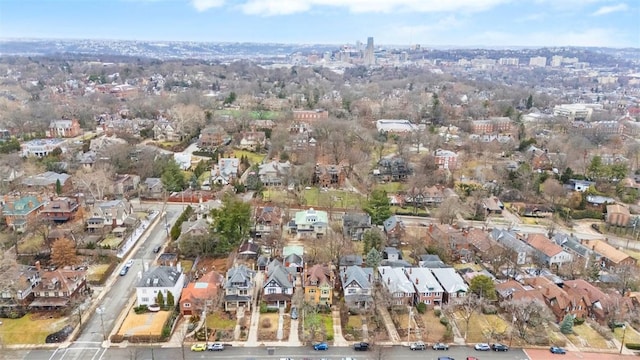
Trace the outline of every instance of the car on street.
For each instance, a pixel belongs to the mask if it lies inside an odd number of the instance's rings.
[[[507,346],[503,344],[497,343],[493,343],[491,347],[494,351],[507,351],[509,350],[508,346]]]
[[[449,350],[449,345],[447,344],[438,342],[438,343],[433,344],[432,349],[435,350]]]
[[[490,345],[487,343],[479,343],[474,346],[474,348],[475,350],[480,351],[490,351],[491,349]]]
[[[554,354],[566,354],[566,350],[564,348],[555,346],[551,346],[553,347],[550,347],[550,352]]]
[[[438,357],[438,360],[455,360],[455,359],[451,357],[446,356],[444,357]]]
[[[361,342],[354,344],[354,350],[357,351],[367,351],[369,348],[369,343],[365,342]]]
[[[465,359],[467,360],[479,360],[479,359],[475,357],[470,357],[470,356]]]
[[[134,260],[132,259],[131,259],[127,261],[125,265],[126,268],[127,266],[127,268],[132,266],[134,264]]]
[[[426,348],[426,344],[423,342],[421,341],[417,341],[419,342],[415,342],[411,343],[410,348],[410,350],[425,350]]]
[[[161,246],[157,246],[153,248],[153,253],[157,253],[161,250]]]
[[[124,276],[128,273],[129,267],[126,267],[126,266],[122,268],[119,274],[120,276]]]
[[[223,351],[224,349],[224,345],[221,343],[211,343],[213,344],[209,344],[207,348],[208,351]]]
[[[291,312],[290,313],[291,319],[296,320],[298,319],[298,313],[297,306],[296,308],[295,306],[291,308]]]
[[[199,343],[197,344],[193,344],[191,347],[191,351],[199,352],[207,350],[207,348],[206,344]]]
[[[321,342],[313,345],[314,350],[328,350],[328,344],[325,342]]]

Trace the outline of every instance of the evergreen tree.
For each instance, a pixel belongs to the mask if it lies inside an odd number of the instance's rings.
[[[161,291],[158,291],[158,293],[156,299],[156,303],[160,306],[164,306],[165,302],[164,301],[164,297]]]
[[[175,300],[174,296],[171,291],[167,291],[167,306],[170,307],[174,307],[175,305]]]
[[[240,244],[240,242],[248,236],[251,225],[251,209],[250,204],[246,203],[232,195],[228,194],[223,199],[223,206],[219,209],[212,209],[211,214],[213,219],[213,228],[220,237],[218,253],[230,251],[234,247]]]
[[[62,193],[62,187],[60,179],[58,179],[57,178],[55,188],[56,190],[56,194],[59,195]]]
[[[574,316],[570,314],[567,314],[564,318],[560,325],[560,331],[564,334],[572,334],[573,332],[574,320]]]
[[[390,201],[387,195],[386,191],[377,189],[372,192],[368,202],[364,209],[370,216],[373,224],[378,225],[382,225],[385,220],[391,216],[391,208]]]
[[[372,267],[376,272],[377,267],[381,264],[382,260],[382,256],[380,252],[376,249],[375,248],[371,248],[367,254],[366,257],[366,264],[370,267]]]
[[[166,190],[170,192],[174,192],[181,191],[185,189],[187,184],[183,172],[176,161],[172,159],[166,164],[164,168],[161,176],[161,180]]]
[[[531,109],[533,106],[533,98],[531,94],[530,94],[528,98],[527,97],[526,106],[527,109]]]

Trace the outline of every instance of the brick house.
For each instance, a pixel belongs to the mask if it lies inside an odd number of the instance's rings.
[[[455,170],[458,166],[457,162],[458,160],[458,156],[455,152],[448,150],[441,149],[437,149],[434,153],[435,160],[435,164],[441,169]]]
[[[317,109],[313,110],[293,110],[293,117],[294,121],[314,121],[328,119],[328,111],[323,109]]]
[[[51,120],[47,133],[47,137],[52,138],[69,138],[76,137],[82,134],[79,122],[75,119],[70,120],[64,119],[59,120]]]
[[[402,268],[394,268],[387,266],[379,266],[378,269],[380,283],[385,290],[389,293],[392,307],[411,306],[414,300],[416,292],[412,282],[407,278]]]
[[[313,183],[319,186],[324,188],[333,187],[342,187],[346,179],[346,174],[342,165],[324,165],[316,164],[313,179]]]
[[[30,196],[25,196],[17,198],[13,197],[5,196],[2,208],[2,214],[5,218],[5,222],[7,226],[18,232],[24,232],[26,229],[28,224],[36,220],[39,213],[44,207],[44,203],[40,197]]]
[[[5,317],[9,317],[12,313],[22,315],[26,313],[28,305],[32,302],[35,297],[33,290],[40,283],[41,279],[40,274],[41,270],[36,266],[32,266],[18,265],[17,268],[7,270],[14,272],[10,274],[3,274],[3,276],[9,276],[17,279],[12,284],[0,289],[0,316]]]
[[[219,293],[219,289],[222,285],[224,280],[223,276],[215,271],[210,271],[195,281],[188,283],[182,292],[179,303],[181,315],[191,315],[203,313],[205,305],[213,307],[212,306]]]
[[[74,219],[76,214],[80,208],[80,206],[76,199],[68,197],[60,197],[50,201],[45,205],[40,213],[41,217],[50,221],[55,222],[62,223]]]
[[[87,290],[86,275],[86,271],[82,270],[59,269],[52,271],[40,271],[41,281],[32,289],[35,295],[33,300],[28,307],[33,310],[46,310],[63,309],[70,305],[73,300],[81,297]]]
[[[444,291],[443,289],[433,274],[430,269],[421,267],[412,267],[408,268],[405,268],[404,271],[407,277],[414,285],[416,291],[414,299],[415,304],[423,303],[429,307],[441,305]]]
[[[199,140],[198,141],[198,147],[204,149],[210,149],[215,148],[225,143],[225,141],[228,141],[228,135],[224,128],[216,125],[207,127],[201,131]]]
[[[592,240],[582,239],[581,244],[587,247],[600,256],[601,266],[604,268],[612,268],[620,266],[634,266],[638,263],[634,258],[612,246],[606,242],[601,240]]]
[[[608,225],[618,226],[625,227],[629,225],[631,217],[630,212],[628,208],[619,204],[611,204],[606,206],[606,213],[605,220]]]

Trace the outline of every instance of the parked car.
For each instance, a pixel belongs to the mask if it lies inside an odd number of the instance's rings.
[[[492,345],[492,349],[495,351],[507,351],[509,350],[508,346],[499,343],[495,343]]]
[[[122,268],[119,274],[120,276],[124,276],[128,273],[129,267],[126,266]]]
[[[125,267],[130,267],[134,264],[134,260],[132,259],[131,259],[127,261],[125,265]]]
[[[153,252],[156,253],[157,253],[161,250],[161,246],[157,246],[153,248]]]
[[[207,350],[212,351],[223,351],[224,349],[224,345],[221,343],[212,343],[211,345],[210,343],[207,349]]]
[[[291,308],[291,312],[290,313],[291,319],[296,320],[298,319],[298,315],[297,306],[296,308],[295,306]]]
[[[475,350],[480,351],[488,351],[492,349],[488,343],[479,343],[474,346],[474,348]]]
[[[566,350],[563,348],[555,346],[553,346],[550,348],[550,352],[554,354],[566,354]]]
[[[437,342],[439,343],[435,343],[432,347],[433,350],[449,350],[449,346],[448,344]]]
[[[451,357],[446,356],[444,357],[438,357],[438,360],[455,360],[455,359]]]
[[[478,358],[474,357],[467,357],[466,360],[480,360]]]
[[[410,350],[424,350],[426,349],[426,345],[424,342],[420,341],[417,341],[419,342],[415,342],[410,345]]]
[[[191,347],[191,351],[194,351],[199,352],[207,350],[207,348],[206,344],[199,343],[197,344],[193,344]]]
[[[313,345],[314,350],[328,350],[328,344],[326,342],[322,342]]]
[[[591,223],[591,228],[596,231],[596,232],[601,234],[603,232],[600,230],[600,226],[597,224],[593,223],[592,225]]]
[[[354,350],[357,351],[367,351],[369,348],[369,343],[365,342],[361,342],[354,344]]]

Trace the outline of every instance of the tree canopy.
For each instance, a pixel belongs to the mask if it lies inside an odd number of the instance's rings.
[[[371,217],[372,223],[378,225],[382,225],[385,220],[392,215],[390,201],[387,195],[387,191],[376,189],[371,194],[369,200],[364,209]]]
[[[165,165],[161,176],[161,180],[166,190],[170,192],[181,191],[185,189],[187,185],[184,175],[178,164],[175,160],[171,160]]]
[[[68,239],[62,238],[54,241],[52,245],[51,262],[55,265],[59,267],[70,266],[75,265],[79,263],[78,258],[76,254],[76,247],[74,241]]]
[[[473,277],[470,282],[470,291],[480,297],[485,299],[492,300],[496,300],[497,298],[495,289],[495,285],[492,279],[485,275],[480,275]]]
[[[210,212],[213,218],[213,228],[219,237],[218,251],[223,250],[230,251],[232,247],[239,245],[241,241],[248,236],[251,225],[251,211],[250,204],[244,202],[233,195],[227,194],[223,199],[223,206],[219,209],[214,209]]]

